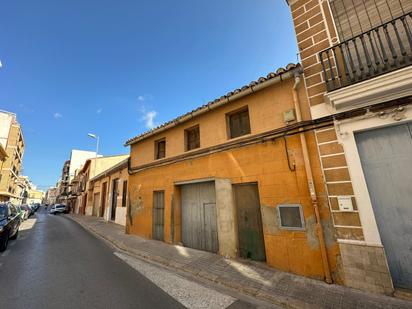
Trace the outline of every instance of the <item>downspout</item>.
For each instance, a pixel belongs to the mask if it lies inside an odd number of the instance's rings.
[[[302,132],[300,135],[301,142],[305,169],[307,177],[308,186],[311,198],[312,206],[315,214],[316,222],[316,233],[319,240],[322,260],[325,277],[325,281],[328,283],[332,283],[332,280],[327,253],[323,229],[321,223],[319,208],[313,177],[311,163],[310,164],[308,149],[305,134]],[[301,82],[300,77],[300,73],[295,71],[295,82],[293,88],[293,99],[296,116],[297,123],[301,122],[302,118],[299,99],[298,92],[298,88]]]

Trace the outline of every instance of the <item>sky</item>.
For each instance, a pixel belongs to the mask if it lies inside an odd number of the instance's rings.
[[[26,146],[22,174],[26,175],[42,189],[54,185],[60,176],[64,161],[69,159],[71,149],[94,150],[97,144],[86,134],[93,133],[100,137],[100,155],[126,154],[130,150],[123,143],[130,138],[219,97],[289,63],[297,61],[297,48],[289,9],[284,0],[120,0],[20,0],[1,2],[0,35],[0,109],[16,113],[22,128]]]

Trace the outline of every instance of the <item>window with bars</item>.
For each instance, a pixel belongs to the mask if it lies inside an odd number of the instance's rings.
[[[235,138],[243,135],[250,134],[251,131],[250,126],[250,122],[248,108],[243,108],[243,109],[230,113],[227,115],[227,119],[229,132],[229,137],[231,138]]]
[[[185,137],[186,151],[187,151],[201,147],[200,146],[200,132],[199,127],[198,125],[191,128],[185,130]]]
[[[165,158],[166,154],[166,139],[163,139],[155,141],[155,157],[156,161],[158,159]]]
[[[408,13],[412,12],[412,0],[330,0],[330,5],[334,18],[336,27],[341,41],[347,40],[397,18]]]
[[[127,187],[128,183],[126,179],[124,182],[123,180],[122,196],[122,207],[126,207],[127,197]]]

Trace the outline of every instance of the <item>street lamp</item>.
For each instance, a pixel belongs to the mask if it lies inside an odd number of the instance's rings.
[[[90,133],[88,133],[88,136],[91,138],[96,139],[96,156],[97,158],[99,147],[99,137],[97,135]]]

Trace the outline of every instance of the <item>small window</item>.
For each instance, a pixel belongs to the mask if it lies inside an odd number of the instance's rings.
[[[293,230],[305,230],[303,213],[301,205],[297,204],[290,204],[288,205],[278,205],[277,210],[278,210],[279,224],[281,228]]]
[[[127,187],[128,183],[126,179],[124,182],[123,180],[122,196],[122,207],[126,207],[127,195]]]
[[[187,151],[201,147],[200,146],[200,135],[199,126],[196,126],[185,130],[185,134],[186,150]]]
[[[250,122],[248,108],[228,114],[228,116],[229,134],[230,138],[235,138],[243,135],[250,134]]]
[[[155,157],[156,161],[158,159],[165,158],[166,154],[166,140],[164,139],[160,139],[162,140],[155,141]]]

